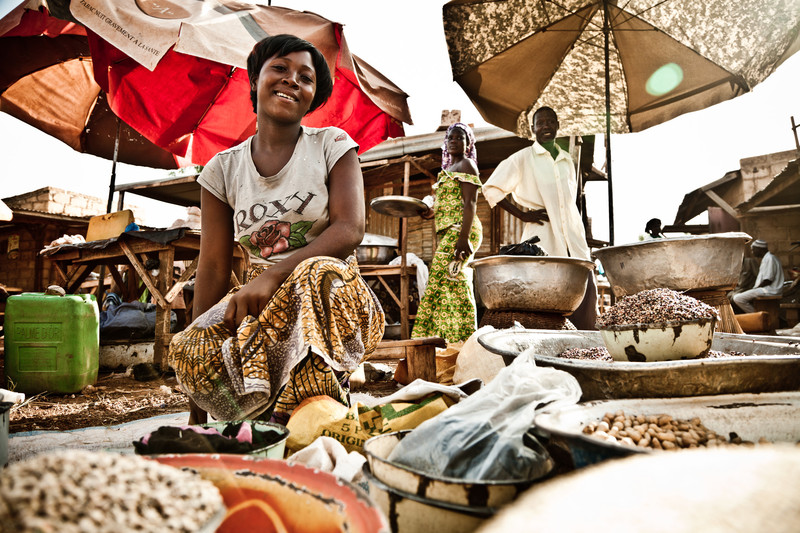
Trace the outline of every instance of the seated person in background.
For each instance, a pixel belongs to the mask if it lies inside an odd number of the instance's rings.
[[[752,288],[758,275],[759,267],[759,260],[753,257],[744,257],[743,260],[742,267],[736,287],[726,294],[732,305],[734,296]]]
[[[752,289],[734,295],[733,301],[740,309],[746,313],[750,313],[754,312],[753,300],[761,296],[772,296],[781,294],[784,281],[784,276],[782,267],[778,258],[768,251],[768,246],[766,242],[762,240],[755,240],[751,246],[753,253],[756,257],[761,259],[759,270]]]
[[[661,223],[660,219],[654,218],[649,220],[646,224],[645,229],[645,233],[639,237],[640,241],[650,240],[665,237],[662,232]]]

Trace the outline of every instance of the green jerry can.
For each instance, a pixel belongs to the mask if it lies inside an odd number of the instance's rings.
[[[5,322],[5,364],[6,388],[28,394],[37,394],[43,392],[74,393],[96,382],[99,368],[99,309],[94,295],[81,294],[60,296],[41,293],[25,293],[9,297],[6,303]]]

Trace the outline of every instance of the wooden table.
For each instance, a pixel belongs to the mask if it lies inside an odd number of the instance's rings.
[[[416,275],[416,266],[401,263],[401,265],[359,265],[360,275],[367,280],[370,278],[376,278],[386,290],[391,297],[399,307],[401,316],[401,339],[409,339],[410,335],[409,320],[410,322],[409,307],[409,276]],[[388,284],[385,278],[399,276],[401,281],[400,288],[400,295],[396,294]]]
[[[172,335],[170,328],[170,318],[173,301],[195,274],[200,246],[200,232],[192,230],[165,230],[161,232],[137,232],[125,233],[114,239],[60,247],[43,254],[53,262],[56,271],[63,280],[61,284],[67,293],[75,293],[87,277],[96,267],[106,266],[117,284],[123,292],[122,301],[135,301],[139,296],[132,290],[139,284],[130,275],[128,283],[124,282],[119,271],[119,266],[128,266],[144,284],[150,292],[156,306],[156,316],[154,350],[154,363],[164,370],[168,368],[166,355]],[[234,267],[231,281],[236,284],[240,282],[244,265],[241,250],[234,246]],[[184,272],[177,281],[173,279],[174,261],[189,261]],[[145,266],[148,259],[158,259],[158,276],[153,276]],[[103,299],[102,291],[98,291],[98,299]],[[145,233],[149,236],[160,240],[144,238]]]

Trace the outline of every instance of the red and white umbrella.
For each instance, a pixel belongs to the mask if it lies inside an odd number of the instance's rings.
[[[245,59],[255,43],[268,35],[289,33],[308,40],[323,53],[334,76],[333,93],[327,104],[306,117],[302,123],[309,126],[338,126],[348,132],[359,144],[362,152],[390,137],[404,136],[403,123],[412,124],[407,104],[408,95],[349,50],[341,26],[313,13],[226,0],[207,0],[182,3],[159,0],[83,0],[69,3],[70,15],[87,28],[96,81],[106,91],[110,108],[121,118],[153,142],[192,163],[204,164],[216,153],[236,144],[255,132],[256,118],[250,101]],[[65,2],[51,2],[51,8],[64,7]]]

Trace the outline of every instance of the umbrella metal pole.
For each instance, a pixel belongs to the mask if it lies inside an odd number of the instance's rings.
[[[118,116],[117,119],[117,126],[113,158],[112,163],[112,167],[107,205],[107,213],[111,213],[113,197],[115,187],[116,171],[116,166],[118,157],[119,143],[121,128],[121,122]]]
[[[605,78],[606,122],[606,137],[605,141],[606,153],[606,166],[608,193],[609,223],[609,245],[614,246],[614,232],[613,199],[611,149],[611,126],[610,85],[610,75],[609,71],[610,57],[609,44],[610,34],[608,5],[604,1],[604,20],[603,24],[604,42]]]

